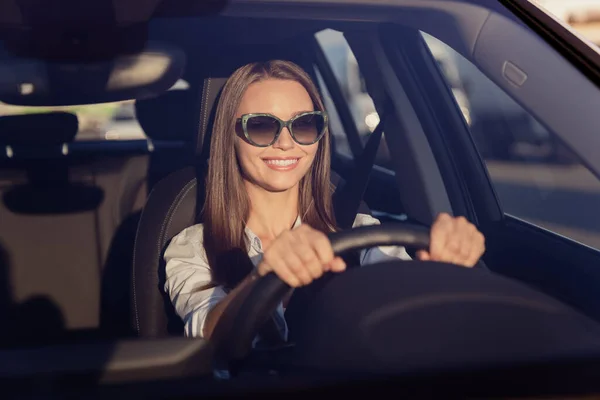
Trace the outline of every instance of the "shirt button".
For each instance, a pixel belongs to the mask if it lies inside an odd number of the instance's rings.
[[[260,239],[257,237],[255,237],[254,240],[254,247],[259,250],[257,251],[262,251],[262,247]]]

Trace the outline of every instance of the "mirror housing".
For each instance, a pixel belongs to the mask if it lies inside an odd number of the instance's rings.
[[[148,41],[142,51],[116,56],[111,59],[82,62],[11,57],[0,61],[0,101],[10,104],[25,106],[63,106],[104,103],[155,96],[170,89],[183,74],[186,61],[185,53],[177,47],[164,43]]]

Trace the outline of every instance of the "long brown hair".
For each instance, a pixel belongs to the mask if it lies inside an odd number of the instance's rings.
[[[325,111],[324,106],[317,88],[311,78],[301,67],[290,61],[270,60],[272,61],[248,64],[236,70],[227,81],[222,91],[216,111],[210,146],[210,154],[206,183],[206,195],[203,212],[204,246],[213,277],[213,283],[232,288],[250,272],[253,266],[247,255],[248,245],[245,233],[245,227],[250,211],[250,203],[235,152],[235,117],[242,98],[247,88],[253,83],[268,79],[292,80],[301,84],[309,94],[316,110]],[[312,166],[299,183],[299,213],[302,217],[302,222],[326,233],[336,231],[336,226],[332,203],[332,186],[330,180],[330,140],[328,128],[320,142]]]

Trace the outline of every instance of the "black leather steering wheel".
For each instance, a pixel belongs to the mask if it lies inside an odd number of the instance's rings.
[[[228,359],[222,361],[237,360],[242,359],[250,352],[253,341],[259,329],[266,319],[275,309],[291,288],[274,273],[269,273],[257,281],[236,316],[229,338],[219,344],[222,350],[221,354]],[[381,246],[393,245],[411,247],[419,249],[428,249],[430,242],[430,230],[426,227],[409,223],[398,223],[364,226],[344,231],[333,233],[329,235],[334,254],[339,255],[349,251]]]
[[[318,284],[308,307],[301,309],[293,344],[288,351],[274,353],[276,360],[281,354],[286,368],[303,370],[372,373],[411,373],[422,368],[445,368],[450,371],[461,365],[466,368],[500,366],[507,362],[525,364],[536,360],[567,359],[592,352],[600,353],[600,324],[564,303],[524,283],[477,268],[454,268],[448,263],[413,261],[421,267],[399,268],[395,260],[338,274],[328,273],[313,282]],[[271,272],[256,281],[235,315],[230,333],[215,345],[215,365],[236,374],[255,353],[251,353],[253,339],[291,288]],[[396,245],[421,249],[429,247],[430,230],[426,227],[407,223],[387,223],[383,225],[361,227],[329,235],[335,254],[377,246]],[[356,292],[362,289],[366,281],[378,290],[358,301]],[[462,351],[465,345],[470,351]],[[334,321],[329,316],[336,314]]]

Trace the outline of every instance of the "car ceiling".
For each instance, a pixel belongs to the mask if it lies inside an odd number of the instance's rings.
[[[284,9],[288,7],[319,6],[325,8],[342,5],[352,8],[364,6],[375,9],[386,7],[420,7],[445,9],[454,8],[457,3],[479,5],[499,11],[502,7],[499,2],[492,2],[483,0],[330,0],[185,0],[90,0],[83,2],[76,0],[55,0],[51,9],[44,0],[3,0],[0,4],[0,26],[4,27],[46,25],[54,23],[83,26],[100,25],[112,22],[121,25],[135,24],[146,21],[153,17],[175,17],[208,15],[218,13],[224,10],[233,11],[249,7],[255,9],[266,6],[273,10]]]
[[[56,58],[58,53],[73,58],[90,56],[80,49],[93,47],[96,57],[108,57],[133,52],[143,48],[145,40],[156,32],[148,32],[147,22],[152,20],[150,28],[160,25],[161,18],[167,18],[167,27],[160,35],[182,39],[189,37],[190,27],[200,35],[193,37],[197,45],[202,42],[219,44],[231,39],[265,43],[283,39],[287,32],[291,35],[298,34],[306,20],[368,22],[395,22],[409,25],[417,21],[426,27],[448,31],[458,27],[456,44],[467,47],[458,49],[467,53],[474,47],[474,39],[488,15],[490,4],[500,12],[508,12],[497,3],[484,2],[488,8],[477,6],[480,1],[404,0],[362,0],[328,0],[277,1],[273,0],[162,0],[93,0],[86,2],[75,0],[61,0],[54,2],[57,6],[50,9],[40,5],[41,0],[7,0],[0,2],[0,35],[9,51],[23,57]],[[201,26],[194,17],[215,15],[217,11],[221,17],[252,18],[266,19],[265,30],[247,29],[237,21],[225,26],[219,23],[218,30],[222,32],[227,29],[228,35],[216,34],[210,18],[204,18]],[[192,20],[193,27],[180,22],[172,24],[168,21],[172,16]],[[294,27],[288,26],[295,18],[299,23]],[[272,31],[277,31],[278,35],[271,35]]]

